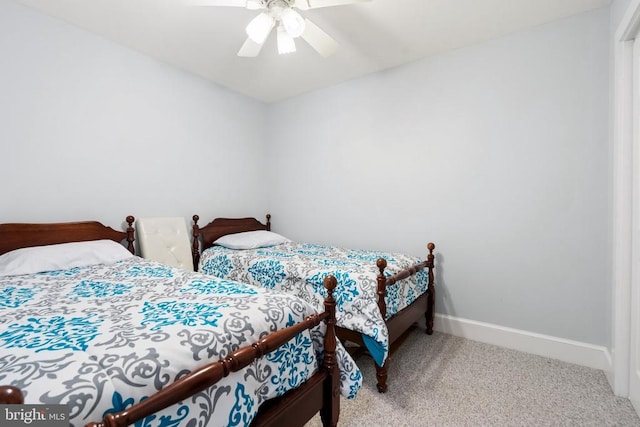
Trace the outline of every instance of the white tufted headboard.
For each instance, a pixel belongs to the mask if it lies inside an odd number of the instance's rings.
[[[193,263],[190,242],[190,238],[184,218],[178,217],[158,217],[154,218],[141,218],[136,221],[136,226],[141,255],[142,257],[163,263],[171,266],[193,271]]]

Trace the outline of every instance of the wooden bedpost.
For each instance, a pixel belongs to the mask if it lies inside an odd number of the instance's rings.
[[[266,216],[266,229],[267,231],[271,231],[271,221],[270,223],[271,216],[272,215],[268,214]]]
[[[385,298],[386,294],[387,279],[384,273],[384,271],[387,266],[387,261],[383,258],[379,258],[376,263],[379,270],[379,273],[377,277],[377,285],[378,305],[382,318],[386,322],[386,315],[387,311]],[[383,366],[379,366],[375,363],[376,370],[377,386],[379,393],[384,393],[388,390],[387,381],[387,361],[390,356],[389,354]]]
[[[133,243],[135,239],[135,231],[133,227],[133,224],[135,220],[134,216],[130,215],[126,217],[126,221],[128,225],[127,229],[126,230],[127,237],[126,239],[128,243],[127,248],[131,253],[135,255],[135,248]]]
[[[194,271],[198,271],[200,255],[199,250],[199,228],[198,223],[199,217],[197,214],[192,217],[193,222],[192,231],[192,253],[193,265]]]
[[[324,350],[323,367],[328,372],[329,376],[324,385],[324,399],[325,403],[321,411],[321,418],[324,426],[334,427],[337,426],[340,409],[340,375],[337,363],[336,350],[336,323],[335,310],[336,302],[333,296],[333,292],[337,285],[337,279],[332,275],[327,275],[323,281],[324,287],[327,289],[328,295],[324,302],[325,310],[329,315],[325,322],[327,326],[324,341]]]
[[[376,263],[379,270],[379,273],[377,277],[377,285],[378,305],[380,312],[382,316],[383,320],[386,320],[386,303],[385,299],[387,282],[386,277],[384,271],[387,266],[387,261],[383,258],[379,258]]]
[[[434,256],[433,252],[435,248],[435,244],[430,242],[427,246],[429,253],[427,258],[428,276],[428,289],[427,312],[425,313],[426,321],[426,333],[430,336],[433,332],[433,328],[435,312],[435,291],[434,268]]]
[[[20,389],[16,387],[12,386],[0,386],[0,404],[24,404],[24,396]]]

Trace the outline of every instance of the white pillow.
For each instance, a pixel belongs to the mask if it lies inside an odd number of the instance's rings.
[[[16,249],[0,256],[0,277],[30,274],[48,271],[62,270],[99,264],[111,264],[133,256],[123,245],[110,240],[97,240],[99,241],[76,242]]]
[[[272,246],[287,242],[290,242],[290,240],[276,233],[264,230],[257,230],[226,235],[216,240],[213,244],[232,249],[252,249]]]

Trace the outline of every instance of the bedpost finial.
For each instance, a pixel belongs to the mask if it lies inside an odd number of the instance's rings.
[[[386,259],[382,258],[379,258],[376,263],[377,266],[381,272],[387,267],[387,263]]]
[[[334,289],[336,288],[337,284],[337,279],[332,275],[328,275],[324,278],[323,283],[324,287],[326,288],[330,297],[334,296],[333,295]]]
[[[197,225],[198,219],[199,221],[199,216],[196,214],[192,216],[192,219],[195,225]]]
[[[135,220],[134,216],[130,215],[125,218],[128,225],[126,230],[126,234],[127,248],[131,254],[135,255],[135,247],[133,242],[135,241],[135,230],[133,226]]]
[[[14,386],[10,386],[0,386],[0,402],[4,404],[24,404],[24,396],[21,390]]]
[[[429,242],[427,246],[428,249],[431,254],[435,248],[435,244],[431,242]]]

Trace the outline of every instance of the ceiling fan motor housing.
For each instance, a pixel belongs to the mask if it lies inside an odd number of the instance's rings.
[[[285,8],[289,7],[295,7],[296,0],[247,0],[247,7],[251,9],[270,9],[273,7],[277,6]]]

